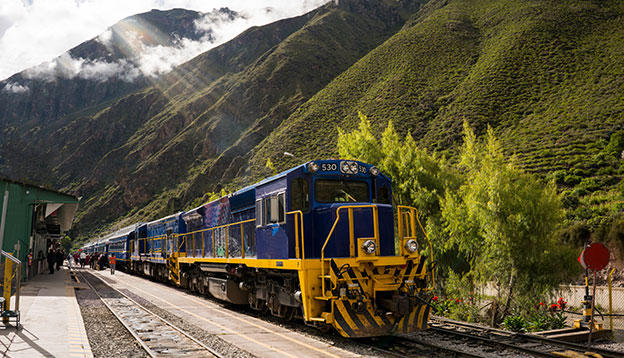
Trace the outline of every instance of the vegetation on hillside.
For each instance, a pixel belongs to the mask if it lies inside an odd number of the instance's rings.
[[[579,245],[588,239],[609,241],[624,250],[624,194],[622,152],[624,148],[624,41],[624,4],[620,1],[408,0],[396,1],[348,0],[328,4],[302,16],[247,30],[238,37],[187,62],[146,88],[146,82],[134,89],[89,88],[108,92],[103,101],[86,106],[64,106],[75,111],[52,113],[63,118],[39,124],[32,118],[20,119],[20,126],[4,127],[0,171],[7,172],[83,196],[73,233],[89,239],[115,221],[117,225],[153,219],[208,200],[212,192],[231,191],[306,160],[337,156],[335,138],[358,128],[358,111],[368,114],[367,131],[375,138],[386,129],[378,148],[398,146],[405,149],[369,159],[386,161],[383,170],[398,178],[411,178],[410,185],[396,188],[397,202],[415,202],[432,225],[441,222],[440,203],[448,186],[458,189],[461,184],[450,169],[459,161],[463,141],[462,124],[465,119],[479,136],[491,127],[505,155],[515,155],[515,166],[546,180],[554,180],[563,196],[564,221],[556,236],[560,241]],[[80,88],[80,84],[59,82],[57,88]],[[394,166],[400,160],[411,163],[409,168]],[[423,190],[415,195],[408,187],[421,186]],[[282,156],[285,151],[295,154],[293,159]],[[47,100],[35,106],[49,106]]]
[[[566,210],[564,226],[557,234],[560,240],[579,244],[590,239],[611,241],[614,247],[624,251],[623,214],[624,209],[622,153],[617,144],[624,127],[624,29],[624,5],[617,1],[537,1],[489,0],[483,1],[456,0],[452,1],[431,1],[412,17],[399,32],[365,56],[299,108],[259,146],[250,161],[252,172],[259,172],[267,157],[271,158],[279,170],[294,164],[293,160],[280,156],[285,150],[305,159],[336,156],[337,152],[330,139],[339,135],[338,129],[351,130],[357,128],[357,111],[367,113],[372,133],[380,133],[390,120],[400,135],[410,134],[418,146],[443,153],[451,162],[458,161],[462,140],[462,123],[465,118],[478,135],[490,126],[500,141],[505,155],[516,155],[516,166],[543,178],[556,180],[559,191],[564,193],[563,204]]]
[[[464,141],[458,163],[450,165],[435,153],[429,154],[417,146],[410,135],[401,142],[391,122],[378,140],[372,133],[369,121],[360,113],[361,122],[358,130],[346,133],[339,129],[338,150],[342,158],[362,160],[376,165],[393,180],[395,204],[411,205],[419,209],[426,221],[428,230],[434,242],[434,261],[443,279],[438,282],[443,296],[472,297],[472,302],[479,302],[483,287],[493,284],[496,294],[490,320],[496,324],[515,307],[530,307],[535,298],[547,298],[556,286],[579,272],[573,247],[559,244],[554,234],[563,222],[564,213],[559,195],[553,182],[547,183],[517,167],[514,158],[506,159],[500,142],[489,127],[484,140],[478,140],[469,124],[464,122]]]

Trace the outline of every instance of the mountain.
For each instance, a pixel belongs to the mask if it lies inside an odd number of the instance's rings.
[[[126,213],[152,217],[165,214],[170,210],[182,207],[219,185],[223,186],[238,173],[242,165],[241,159],[297,108],[342,72],[397,31],[405,21],[404,13],[412,6],[388,6],[377,1],[349,1],[328,4],[305,15],[249,29],[234,39],[203,54],[153,80],[153,85],[137,89],[125,95],[50,122],[45,128],[22,122],[28,130],[10,126],[3,131],[9,140],[1,146],[0,156],[5,160],[4,168],[15,176],[42,177],[41,168],[45,169],[54,184],[84,197],[76,226],[78,230],[92,230]],[[28,154],[34,159],[26,163],[19,160]]]
[[[17,123],[31,125],[56,121],[83,109],[98,105],[132,92],[149,84],[149,77],[142,72],[140,61],[144,52],[160,48],[176,46],[184,40],[197,41],[203,38],[210,40],[213,32],[209,29],[197,29],[194,23],[207,14],[181,9],[175,9],[168,11],[153,10],[150,12],[129,17],[120,21],[98,37],[77,46],[53,60],[14,75],[0,82],[0,124],[8,127]],[[227,9],[220,9],[209,15],[214,16],[221,14],[233,19],[238,15]]]
[[[139,85],[79,106],[59,98],[58,108],[73,108],[68,113],[46,109],[41,117],[23,111],[23,117],[11,117],[4,106],[0,104],[0,174],[42,181],[84,197],[74,228],[83,235],[122,218],[118,224],[160,216],[195,205],[220,188],[235,189],[271,174],[264,165],[269,157],[279,170],[309,159],[336,156],[337,127],[348,130],[358,127],[357,111],[365,113],[376,129],[384,129],[390,119],[402,134],[410,133],[421,146],[446,153],[451,159],[461,143],[461,126],[465,119],[479,132],[492,125],[510,155],[515,153],[519,164],[530,171],[556,179],[566,193],[566,202],[574,217],[605,217],[618,210],[617,187],[623,173],[620,154],[624,147],[624,108],[624,30],[621,26],[624,8],[620,1],[578,1],[574,2],[493,0],[435,0],[409,1],[343,0],[329,3],[304,15],[249,29],[237,37]],[[99,56],[84,61],[128,62],[122,50],[105,53],[97,42],[80,46]],[[283,157],[284,150],[295,154],[296,159]],[[21,92],[17,81],[11,91]],[[105,39],[115,38],[113,30]],[[82,80],[74,77],[71,86]]]

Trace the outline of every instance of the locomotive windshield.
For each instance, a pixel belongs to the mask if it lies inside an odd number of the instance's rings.
[[[343,180],[317,180],[315,183],[315,201],[322,203],[347,202],[369,202],[369,188],[368,183],[363,181]]]

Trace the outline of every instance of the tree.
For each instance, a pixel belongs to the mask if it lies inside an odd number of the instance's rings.
[[[465,183],[456,191],[447,191],[442,202],[442,214],[449,239],[446,247],[455,246],[468,258],[470,265],[469,274],[480,287],[492,283],[497,289],[498,301],[505,300],[503,315],[507,313],[514,298],[521,300],[550,293],[561,281],[568,270],[556,266],[563,261],[574,262],[571,252],[558,248],[554,240],[554,233],[564,216],[560,198],[557,194],[554,182],[544,184],[535,176],[524,172],[515,166],[513,158],[506,162],[500,143],[489,126],[484,142],[479,142],[468,124],[464,122],[464,140],[459,165],[465,177]]]
[[[346,159],[359,160],[377,166],[381,172],[392,180],[393,201],[395,205],[407,205],[417,208],[431,240],[436,247],[442,247],[446,238],[442,236],[441,223],[440,202],[445,192],[459,186],[459,178],[447,164],[445,159],[438,156],[434,153],[430,154],[424,149],[419,148],[413,137],[408,133],[402,141],[391,120],[381,136],[380,141],[374,136],[370,122],[365,115],[359,112],[360,123],[358,130],[348,133],[339,128],[338,149],[340,157]],[[434,260],[439,261],[441,267],[457,264],[456,255],[447,255],[450,260],[443,260],[444,252],[434,250]]]
[[[65,251],[67,254],[71,250],[73,242],[73,241],[68,234],[64,234],[60,241],[61,246]]]

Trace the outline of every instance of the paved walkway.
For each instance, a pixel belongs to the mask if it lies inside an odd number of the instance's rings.
[[[4,327],[0,323],[0,352],[5,357],[27,358],[36,357],[93,357],[84,326],[80,310],[75,295],[68,269],[64,267],[60,270],[51,275],[47,273],[38,275],[22,286],[20,303],[21,319],[21,330],[16,330],[14,326]],[[11,308],[15,307],[14,297],[12,297]]]

